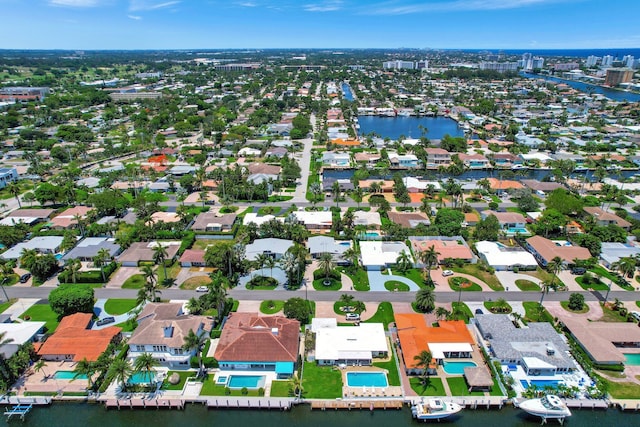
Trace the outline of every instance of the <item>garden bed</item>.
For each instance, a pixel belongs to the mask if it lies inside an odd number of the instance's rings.
[[[278,285],[277,280],[273,278],[265,276],[256,276],[250,280],[246,285],[247,289],[268,290],[274,290]]]
[[[470,292],[477,292],[482,291],[481,286],[476,283],[469,280],[469,279],[462,277],[451,277],[448,281],[450,288],[455,291]]]
[[[279,312],[283,309],[284,301],[278,300],[267,300],[261,302],[260,307],[260,312],[264,314],[274,314]]]
[[[391,280],[386,282],[385,283],[384,285],[386,290],[394,292],[408,292],[410,289],[408,285],[399,281]]]

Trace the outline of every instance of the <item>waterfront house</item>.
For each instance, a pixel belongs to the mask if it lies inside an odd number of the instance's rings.
[[[479,154],[471,154],[459,153],[458,156],[465,166],[471,169],[483,169],[492,167],[489,161],[485,156]]]
[[[348,167],[350,163],[350,153],[341,153],[328,151],[323,153],[322,158],[322,163],[325,165],[337,167]]]
[[[495,216],[499,223],[501,228],[505,233],[512,234],[516,234],[516,232],[523,234],[529,234],[525,227],[526,223],[526,218],[522,214],[515,212],[499,212],[490,210],[486,210],[481,213],[482,218],[485,219],[490,216]]]
[[[441,148],[435,148],[431,147],[425,149],[427,156],[427,167],[449,166],[451,162],[451,155],[448,151]]]
[[[428,226],[431,224],[429,219],[426,214],[419,212],[388,212],[388,219],[393,222],[405,228],[415,228],[417,225],[422,224]]]
[[[41,321],[23,321],[12,323],[9,318],[9,322],[0,323],[0,334],[3,338],[4,344],[0,346],[0,353],[6,359],[10,358],[14,354],[15,354],[22,345],[35,342],[44,331],[46,323]]]
[[[401,155],[397,153],[391,152],[387,154],[388,156],[391,167],[408,168],[417,168],[420,164],[419,159],[415,155],[411,154],[407,154]]]
[[[343,364],[357,366],[363,365],[370,366],[376,358],[387,358],[389,350],[388,342],[382,323],[361,323],[356,326],[338,326],[336,318],[314,318],[312,321],[311,330],[315,335],[315,360],[320,365],[330,365]]]

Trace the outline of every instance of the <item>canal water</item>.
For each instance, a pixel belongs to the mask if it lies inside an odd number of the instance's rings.
[[[345,82],[344,81],[341,85],[341,86],[343,93],[344,98],[348,101],[353,101],[354,99],[353,94],[351,88],[349,84]]]
[[[521,75],[528,78],[537,79],[542,79],[559,83],[563,83],[585,93],[595,93],[603,95],[608,98],[615,101],[619,101],[640,102],[640,94],[627,92],[620,90],[613,89],[601,86],[578,81],[538,74],[524,73],[524,71]]]
[[[427,129],[426,137],[430,139],[442,139],[445,135],[456,136],[464,136],[464,132],[458,125],[456,121],[446,117],[420,117],[406,116],[390,117],[368,116],[358,116],[358,121],[360,125],[359,135],[363,136],[373,132],[384,138],[396,139],[403,135],[407,138],[420,138],[422,134],[421,126]]]
[[[399,427],[424,425],[412,419],[409,409],[380,411],[357,410],[349,411],[311,411],[308,405],[302,405],[286,412],[277,411],[239,410],[210,410],[200,405],[188,405],[184,411],[145,409],[136,410],[124,409],[119,411],[114,409],[106,410],[103,406],[94,404],[74,404],[56,403],[49,407],[35,408],[26,417],[24,423],[18,419],[8,422],[2,418],[0,425],[63,427],[81,426],[86,427],[125,427],[133,426],[140,427],[187,426],[191,427],[230,426],[242,427],[247,426],[276,427],[290,426],[303,427],[353,427],[357,426],[378,427],[394,426]],[[512,407],[506,407],[501,410],[465,410],[450,418],[434,424],[445,426],[470,427],[486,426],[517,427],[532,427],[540,425],[540,420]],[[573,416],[565,420],[565,425],[580,427],[625,426],[640,426],[640,414],[632,412],[623,413],[615,409],[604,410],[573,410]],[[550,420],[548,425],[553,426],[560,425],[555,421]]]

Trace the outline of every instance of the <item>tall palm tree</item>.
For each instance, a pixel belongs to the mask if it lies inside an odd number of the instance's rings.
[[[165,262],[168,256],[168,252],[164,246],[158,243],[157,243],[153,250],[153,259],[156,264],[160,264],[163,266],[164,278],[167,279],[167,271]]]
[[[151,266],[149,265],[146,265],[142,266],[141,271],[144,276],[145,280],[148,282],[153,283],[157,282],[157,277],[155,272]]]
[[[20,187],[17,182],[11,181],[13,182],[8,183],[6,187],[8,192],[15,198],[18,203],[19,207],[20,209],[21,207],[21,202],[19,197],[21,193],[21,191]]]
[[[122,359],[116,358],[111,363],[109,370],[113,376],[116,381],[120,382],[121,390],[125,389],[126,382],[132,373],[132,368],[128,361]]]
[[[332,195],[333,196],[336,203],[336,207],[339,207],[339,201],[341,193],[340,183],[338,181],[334,181],[334,182],[331,189]]]
[[[153,368],[159,365],[159,363],[150,353],[144,352],[135,359],[134,366],[134,371],[140,373],[147,376],[149,380],[149,386],[153,385],[153,378],[152,373],[154,370]]]
[[[417,309],[423,312],[431,312],[435,307],[435,295],[432,289],[428,288],[422,288],[416,293],[415,300],[415,305]]]
[[[396,268],[403,274],[411,268],[412,264],[412,260],[410,255],[404,250],[398,255],[398,256],[396,260]]]
[[[46,367],[46,363],[43,359],[39,359],[35,364],[33,368],[35,373],[37,373],[41,371],[45,374],[45,379],[48,378],[48,375],[44,369],[45,365]]]
[[[423,385],[427,385],[427,380],[430,375],[430,370],[429,368],[433,360],[433,356],[430,351],[426,350],[422,350],[420,353],[414,356],[414,362],[415,360],[414,366],[423,370],[421,377],[422,377]]]
[[[106,282],[106,279],[104,271],[104,267],[111,259],[111,255],[108,249],[104,248],[101,248],[93,259],[94,265],[100,268],[103,282]]]
[[[623,257],[617,262],[612,265],[623,277],[632,278],[636,270],[636,260],[632,257]]]
[[[360,205],[361,201],[362,203],[363,197],[363,192],[362,188],[358,186],[354,190],[351,195],[352,199],[357,203],[357,207],[359,211]]]
[[[199,368],[199,374],[203,372],[203,369],[201,353],[202,348],[206,342],[207,338],[205,334],[197,335],[191,328],[188,333],[184,338],[184,343],[182,347],[186,351],[190,352],[195,351],[195,354],[198,360]]]
[[[289,386],[295,397],[299,399],[301,394],[302,393],[304,389],[302,384],[302,380],[295,374],[294,373],[289,380]]]
[[[73,219],[76,223],[81,234],[81,238],[82,236],[84,239],[85,232],[84,228],[85,224],[84,218],[80,215],[79,214],[75,214],[73,217]]]
[[[557,256],[553,258],[552,258],[547,265],[547,270],[553,274],[552,282],[551,283],[551,287],[555,286],[555,281],[560,271],[562,271],[563,267],[563,260],[561,257]]]
[[[226,281],[222,279],[222,275],[218,272],[220,279],[215,279],[215,275],[212,276],[213,281],[209,286],[208,296],[216,307],[217,313],[217,319],[220,323],[225,313],[225,308],[227,300],[227,294]]]
[[[77,280],[77,275],[80,270],[82,266],[82,265],[79,259],[75,258],[71,259],[68,259],[65,263],[65,269],[67,272],[73,283],[75,284]]]
[[[256,268],[262,270],[267,262],[267,258],[271,258],[269,255],[262,253],[256,256],[255,262]]]
[[[425,271],[428,277],[429,283],[432,283],[431,273],[430,271],[431,267],[437,264],[440,253],[435,249],[435,245],[432,246],[425,250],[420,252],[419,255],[421,261],[425,266]]]
[[[335,266],[332,255],[326,252],[321,255],[318,263],[319,267],[323,272],[326,280],[327,280],[331,274]]]
[[[81,376],[86,376],[88,381],[88,388],[91,389],[93,385],[92,378],[96,371],[96,367],[94,362],[90,362],[85,358],[78,362],[73,370],[74,374],[73,378],[74,380]]]
[[[440,306],[441,307],[437,307],[435,312],[437,320],[446,319],[451,315],[451,312],[444,307]]]

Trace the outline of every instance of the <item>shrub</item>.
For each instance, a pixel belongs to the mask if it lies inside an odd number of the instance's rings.
[[[585,299],[583,295],[579,293],[572,293],[570,296],[568,306],[571,310],[575,311],[579,311],[583,309],[585,301]]]
[[[259,396],[263,396],[265,395],[265,391],[264,388],[260,387],[262,388],[259,388],[258,393]]]
[[[229,387],[225,387],[224,392],[225,395],[230,395],[231,393],[231,389]]]
[[[314,271],[313,276],[314,276],[314,280],[323,279],[325,278],[325,273],[320,269]],[[336,269],[332,270],[329,276],[330,279],[339,280],[337,281],[341,280],[341,276],[339,272]]]
[[[242,387],[241,392],[242,395],[244,396],[248,395],[248,391],[247,387]]]

